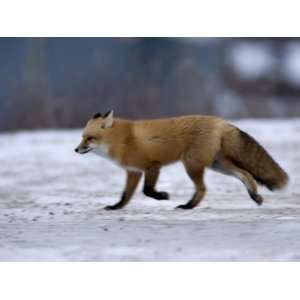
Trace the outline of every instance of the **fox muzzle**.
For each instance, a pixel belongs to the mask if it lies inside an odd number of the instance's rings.
[[[76,147],[74,151],[77,153],[82,154],[83,154],[87,153],[91,150],[93,149],[86,147],[77,147],[77,149]]]

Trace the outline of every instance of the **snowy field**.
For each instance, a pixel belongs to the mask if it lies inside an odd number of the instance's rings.
[[[74,152],[75,146],[80,142],[81,130],[24,132],[0,135],[0,261],[237,261],[300,261],[300,119],[287,121],[241,121],[235,123],[262,143],[290,175],[291,181],[287,189],[281,192],[272,193],[261,187],[260,192],[265,198],[265,204],[260,208],[250,199],[241,183],[235,179],[209,171],[205,174],[208,192],[200,207],[190,211],[174,210],[175,206],[187,202],[193,192],[193,186],[179,163],[163,169],[157,189],[169,191],[172,198],[168,201],[158,201],[144,196],[141,192],[141,183],[131,203],[124,209],[117,211],[104,211],[103,206],[119,201],[125,178],[125,172],[105,160],[92,154],[79,155]]]

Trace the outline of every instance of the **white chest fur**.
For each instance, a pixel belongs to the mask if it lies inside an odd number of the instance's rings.
[[[105,144],[97,145],[93,144],[89,146],[92,148],[92,153],[93,153],[104,158],[108,159],[117,165],[129,171],[139,172],[142,171],[133,166],[126,166],[122,165],[119,161],[113,158],[109,155],[109,146]]]
[[[90,147],[92,148],[92,152],[97,155],[105,158],[112,159],[109,156],[109,149],[108,145],[104,144],[99,145],[91,144]]]

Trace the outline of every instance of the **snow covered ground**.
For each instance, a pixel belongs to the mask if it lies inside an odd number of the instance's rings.
[[[264,205],[259,207],[249,198],[242,184],[235,179],[209,171],[206,175],[208,193],[201,205],[192,211],[173,210],[175,206],[186,202],[193,192],[193,187],[180,164],[173,165],[162,170],[158,188],[171,192],[171,201],[158,201],[144,196],[141,192],[141,184],[129,205],[123,210],[110,212],[102,209],[105,205],[117,202],[122,191],[125,178],[124,171],[105,160],[91,154],[79,155],[73,151],[80,139],[81,130],[65,131],[48,131],[26,132],[0,135],[0,261],[200,261],[273,261],[300,260],[300,163],[299,159],[300,147],[300,120],[264,121],[249,121],[234,122],[240,127],[256,137],[290,174],[291,180],[289,187],[285,191],[273,193],[261,188],[261,193],[265,199]]]

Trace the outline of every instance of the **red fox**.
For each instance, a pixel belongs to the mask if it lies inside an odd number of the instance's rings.
[[[188,175],[195,185],[195,192],[190,201],[176,208],[191,209],[198,205],[204,197],[206,189],[203,178],[206,167],[207,168],[238,178],[246,187],[250,197],[260,206],[263,202],[263,198],[257,193],[257,183],[264,185],[271,191],[282,188],[288,183],[288,175],[274,160],[261,145],[257,142],[251,136],[220,118],[212,116],[186,116],[162,119],[134,121],[123,119],[114,118],[113,111],[109,112],[102,116],[98,113],[88,122],[83,132],[81,144],[74,150],[81,154],[91,152],[106,157],[125,169],[127,173],[126,185],[120,201],[114,205],[105,207],[109,210],[121,209],[129,202],[144,172],[145,175],[143,194],[158,200],[170,199],[168,193],[155,189],[161,167],[178,161],[182,162]]]

